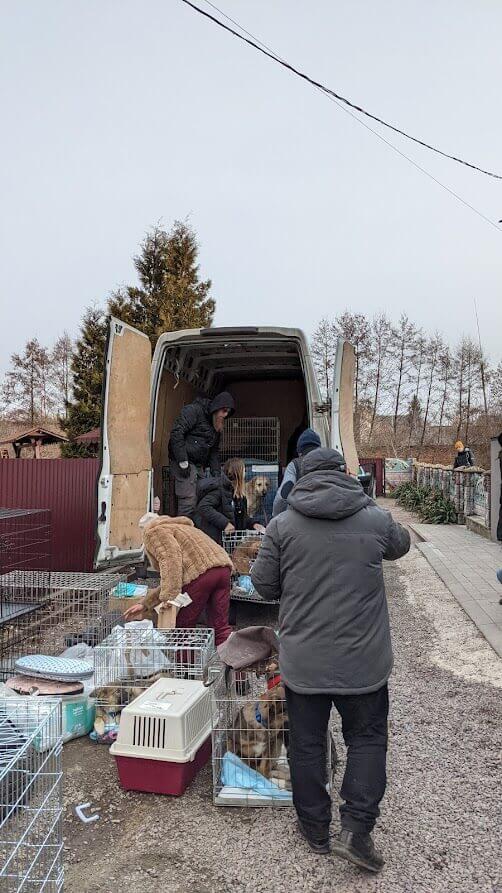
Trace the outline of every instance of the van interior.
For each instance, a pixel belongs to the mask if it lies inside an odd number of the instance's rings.
[[[300,344],[292,338],[261,336],[255,339],[236,340],[212,337],[200,338],[193,343],[179,342],[166,345],[156,391],[156,409],[152,451],[154,495],[162,499],[163,468],[168,467],[168,444],[172,425],[183,406],[199,396],[212,396],[226,389],[233,395],[236,406],[235,418],[258,417],[276,417],[280,424],[279,475],[295,453],[296,441],[302,430],[309,426],[312,412],[306,387]]]

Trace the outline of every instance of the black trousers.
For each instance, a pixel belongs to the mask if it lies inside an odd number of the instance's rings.
[[[379,804],[384,794],[386,785],[386,753],[387,749],[388,689],[387,684],[377,691],[358,695],[299,694],[286,687],[286,694],[289,718],[289,743],[288,754],[293,792],[293,801],[299,818],[314,836],[325,836],[331,820],[331,798],[326,789],[327,735],[330,712],[333,703],[341,717],[343,735],[347,750],[347,763],[340,794],[343,801],[340,810],[342,828],[354,832],[371,832],[379,813]]]

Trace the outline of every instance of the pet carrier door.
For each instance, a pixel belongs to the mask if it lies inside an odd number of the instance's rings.
[[[98,547],[95,564],[100,568],[114,562],[141,558],[143,553],[142,535],[138,525],[139,519],[148,510],[152,470],[150,424],[151,345],[148,336],[112,317],[110,323],[105,375],[105,384],[102,427],[102,464],[98,485]]]
[[[349,342],[339,337],[337,344],[333,382],[331,421],[331,434],[330,445],[344,456],[348,471],[353,474],[357,474],[359,470],[359,461],[354,437],[353,416],[354,383],[355,373],[355,352],[353,347]]]

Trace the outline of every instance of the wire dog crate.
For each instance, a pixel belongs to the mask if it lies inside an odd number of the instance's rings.
[[[51,557],[51,511],[40,509],[0,509],[0,580],[11,574],[31,573],[33,578],[48,571]],[[24,613],[24,606],[32,607],[34,600],[30,591],[19,591],[15,599],[11,599],[9,591],[0,585],[0,624]],[[19,589],[23,590],[20,581]]]
[[[94,678],[97,713],[105,725],[116,723],[116,718],[124,707],[161,677],[203,680],[208,665],[215,652],[214,630],[207,628],[178,628],[161,630],[153,628],[131,628],[128,624],[122,628],[116,628],[94,649]]]
[[[277,604],[276,601],[263,599],[254,587],[251,580],[250,573],[253,565],[263,541],[263,535],[257,531],[236,531],[229,534],[222,533],[222,545],[231,558],[235,569],[232,574],[231,599],[236,601],[251,602],[262,604]]]
[[[43,891],[47,893],[59,893],[63,888],[62,830],[61,703],[58,699],[0,697],[0,889],[5,893],[19,893],[23,891]]]
[[[258,669],[235,672],[231,671],[227,683],[223,672],[213,683],[214,703],[212,738],[213,795],[214,805],[248,807],[283,807],[292,805],[291,781],[287,754],[289,739],[289,723],[284,689],[278,676],[278,662],[272,658]],[[326,748],[326,785],[332,784],[332,770],[335,760],[332,756],[332,739],[329,733]]]
[[[4,679],[12,673],[14,661],[21,656],[40,649],[49,655],[60,655],[68,646],[81,642],[94,646],[104,638],[120,616],[109,612],[108,605],[111,591],[126,578],[122,574],[64,573],[45,571],[17,570],[0,576],[0,589],[4,594],[6,604],[24,609],[22,615],[17,611],[14,619],[0,627],[0,673]]]
[[[280,438],[280,423],[277,417],[248,417],[238,418],[232,417],[225,422],[221,440],[220,451],[223,462],[232,457],[243,458],[251,457],[257,461],[275,463],[279,462]]]

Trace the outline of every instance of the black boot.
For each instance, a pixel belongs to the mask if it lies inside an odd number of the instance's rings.
[[[337,855],[351,862],[360,867],[376,873],[381,870],[384,864],[384,860],[380,854],[375,848],[370,833],[357,833],[346,830],[342,830],[336,839],[333,844],[333,852]]]
[[[300,832],[307,842],[314,853],[319,854],[328,854],[330,850],[329,832],[326,830],[325,834],[315,834],[302,823],[300,819],[298,819],[298,827]]]

